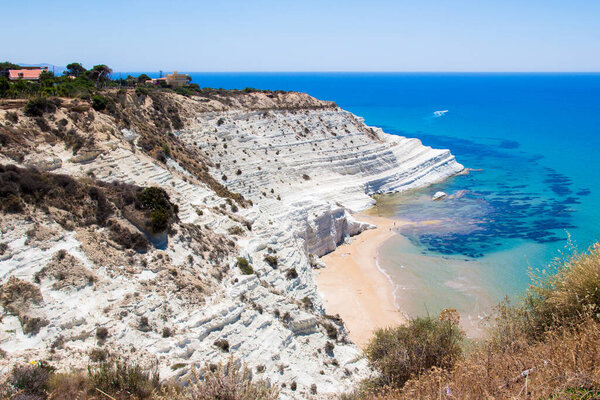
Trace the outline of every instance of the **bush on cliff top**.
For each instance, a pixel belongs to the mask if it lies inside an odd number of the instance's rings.
[[[31,117],[41,117],[45,113],[52,113],[56,110],[56,106],[55,102],[43,97],[37,97],[28,101],[25,106],[24,110],[24,114]]]

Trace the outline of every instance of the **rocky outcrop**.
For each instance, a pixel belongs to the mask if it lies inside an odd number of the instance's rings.
[[[313,268],[319,267],[318,258],[370,225],[355,221],[351,214],[373,204],[370,194],[411,189],[443,180],[463,169],[449,152],[423,146],[419,140],[388,135],[335,105],[300,93],[230,93],[217,91],[191,98],[168,93],[144,97],[131,92],[119,95],[115,115],[99,113],[87,108],[79,114],[66,106],[47,119],[48,137],[56,133],[57,139],[42,141],[35,135],[41,124],[19,113],[18,124],[7,121],[5,111],[0,111],[1,133],[6,146],[0,152],[0,163],[24,166],[27,160],[51,160],[52,171],[85,181],[90,179],[163,188],[178,207],[178,217],[163,243],[144,252],[127,250],[111,239],[104,226],[92,225],[80,227],[69,225],[67,215],[60,225],[40,209],[27,208],[28,215],[2,214],[0,227],[4,253],[0,259],[0,278],[3,285],[15,277],[37,288],[44,300],[35,304],[35,311],[44,318],[37,333],[24,332],[18,317],[5,307],[0,345],[12,362],[50,358],[64,367],[86,367],[89,351],[98,346],[139,361],[158,362],[162,377],[184,377],[192,367],[225,359],[230,355],[214,343],[228,343],[228,350],[276,386],[296,382],[299,390],[282,389],[282,398],[307,397],[314,383],[320,394],[344,391],[371,372],[337,320],[327,320],[313,280]],[[121,232],[133,232],[139,228],[118,214],[113,217]],[[255,273],[246,276],[236,265],[237,256],[247,258]],[[72,136],[84,147],[78,157],[64,142]],[[166,126],[155,112],[164,109],[171,121]],[[98,327],[106,328],[108,336],[100,341],[94,334]],[[336,341],[327,336],[333,325],[338,333]],[[34,235],[42,227],[52,235]],[[70,267],[76,272],[71,278],[64,274]],[[333,351],[324,351],[329,341],[334,345]]]

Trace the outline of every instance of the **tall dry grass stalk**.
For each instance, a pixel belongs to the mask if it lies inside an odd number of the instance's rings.
[[[278,391],[274,388],[270,387],[267,382],[261,380],[253,381],[251,371],[244,365],[237,364],[232,355],[226,363],[204,369],[199,375],[194,369],[190,385],[186,393],[186,399],[195,400],[275,400],[278,396]]]

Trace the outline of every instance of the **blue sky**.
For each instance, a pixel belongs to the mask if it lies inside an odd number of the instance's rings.
[[[177,69],[183,71],[600,71],[600,0],[495,0],[452,1],[446,0],[346,1],[310,0],[296,1],[238,0],[190,1],[181,0],[159,1],[78,1],[20,0],[1,3],[0,32],[1,36],[0,59],[25,63],[46,62],[61,66],[76,60],[87,66],[105,62],[116,71],[148,71]]]

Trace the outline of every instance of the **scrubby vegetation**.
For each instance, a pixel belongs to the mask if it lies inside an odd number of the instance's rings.
[[[169,226],[178,211],[178,207],[170,202],[168,194],[162,188],[154,187],[150,187],[138,192],[136,198],[136,206],[140,209],[145,210],[150,213],[149,220],[146,224],[154,234],[165,231]]]
[[[451,368],[461,354],[461,342],[463,335],[455,324],[449,321],[427,317],[412,320],[406,325],[393,328],[380,329],[375,332],[374,337],[365,350],[365,354],[370,364],[381,373],[376,384],[380,386],[400,387],[412,377],[421,375],[432,367]]]
[[[267,264],[273,268],[276,268],[278,264],[278,257],[275,255],[271,255],[269,254],[264,256],[264,260]]]
[[[34,117],[41,117],[44,113],[53,112],[56,110],[57,105],[60,105],[60,101],[57,99],[49,99],[42,97],[37,97],[28,101],[25,106],[24,111],[24,115]]]
[[[237,267],[241,270],[243,274],[248,275],[255,273],[252,267],[247,259],[242,257],[238,257],[236,263]]]
[[[173,88],[163,82],[159,85],[146,85],[147,76],[143,74],[138,77],[129,76],[124,79],[111,79],[112,70],[107,65],[98,65],[87,71],[80,63],[70,63],[62,76],[55,76],[51,73],[43,72],[39,82],[21,80],[7,81],[8,69],[19,69],[17,65],[6,62],[0,64],[0,99],[29,99],[24,108],[25,115],[34,118],[41,131],[49,134],[47,138],[52,137],[64,141],[68,148],[72,148],[74,156],[80,149],[93,148],[93,135],[86,134],[90,125],[94,120],[94,114],[90,110],[110,115],[119,128],[134,129],[139,135],[137,144],[147,153],[161,162],[166,162],[168,158],[174,158],[199,180],[207,185],[219,196],[233,200],[241,207],[251,206],[251,202],[238,193],[232,192],[210,174],[209,169],[212,165],[202,152],[182,144],[176,136],[167,133],[185,128],[181,113],[181,104],[164,93],[175,93],[206,102],[215,99],[225,104],[231,103],[234,98],[252,93],[265,93],[270,97],[280,93],[255,89],[233,90],[201,88],[196,84]],[[69,116],[76,127],[67,128],[62,124],[52,128],[54,112],[60,107],[69,111]],[[5,146],[12,141],[23,141],[18,137],[24,133],[8,127],[0,126],[0,145]],[[23,143],[11,143],[15,146],[2,147],[2,153],[18,161],[23,162]],[[150,106],[142,114],[138,107],[148,102],[146,98],[150,98]],[[7,114],[8,120],[19,117],[15,114]]]
[[[8,81],[8,69],[22,69],[19,65],[8,62],[0,62],[0,98],[23,98],[56,96],[65,97],[77,97],[87,99],[91,99],[98,108],[93,107],[98,110],[104,109],[107,104],[107,99],[97,95],[100,89],[121,88],[136,88],[137,95],[148,95],[153,92],[164,91],[171,91],[184,96],[203,96],[228,95],[232,96],[253,93],[286,93],[282,91],[273,91],[250,88],[239,90],[233,90],[206,88],[202,88],[197,84],[192,83],[182,87],[172,87],[163,81],[156,85],[147,85],[146,81],[151,79],[148,75],[142,74],[137,77],[129,75],[125,78],[111,79],[112,70],[109,66],[102,64],[96,65],[88,70],[79,63],[74,62],[67,65],[66,69],[61,76],[55,76],[53,72],[42,72],[39,81],[30,81],[24,80]]]
[[[199,373],[194,372],[194,377],[191,381],[189,392],[190,399],[195,400],[211,400],[215,399],[232,400],[274,400],[278,398],[278,391],[270,386],[267,382],[260,380],[253,382],[251,371],[244,365],[237,365],[232,356],[226,364],[219,364],[211,368],[207,368]]]
[[[298,274],[295,268],[291,268],[286,271],[286,277],[289,279],[294,279],[298,278]]]
[[[119,86],[127,82],[116,81],[110,80],[111,69],[105,65],[96,65],[92,69],[87,70],[77,63],[67,65],[67,69],[62,76],[56,76],[51,72],[42,72],[38,82],[22,80],[13,81],[9,81],[6,76],[0,75],[0,98],[15,98],[44,97],[53,96],[90,98],[98,89],[110,86]],[[0,67],[0,71],[5,71],[9,69],[21,69],[18,65],[7,63],[1,63]]]
[[[96,400],[109,398],[119,400],[212,400],[216,399],[229,400],[275,400],[279,393],[266,382],[261,380],[253,381],[251,372],[245,365],[241,365],[231,357],[227,363],[207,366],[199,371],[193,370],[192,377],[185,382],[161,381],[156,368],[147,369],[135,364],[118,359],[104,358],[95,361],[91,360],[86,372],[57,373],[56,368],[44,361],[39,362],[33,361],[28,365],[16,367],[0,379],[0,398],[19,400],[70,400],[74,399],[87,400]],[[186,366],[175,364],[176,369]]]
[[[600,244],[596,244],[586,254],[575,253],[571,258],[556,263],[549,270],[534,273],[532,286],[515,305],[505,301],[498,306],[485,338],[479,342],[470,344],[471,350],[464,356],[460,356],[459,337],[451,317],[438,322],[429,318],[414,320],[404,327],[378,331],[365,351],[370,362],[381,374],[377,382],[366,382],[366,388],[345,398],[410,399],[430,399],[449,398],[472,399],[494,398],[545,399],[592,399],[600,396],[600,372],[598,365],[600,354]]]
[[[34,335],[38,333],[41,327],[46,326],[49,322],[44,318],[35,314],[35,311],[31,312],[33,310],[44,301],[40,289],[36,285],[13,276],[12,276],[2,285],[0,285],[0,305],[6,313],[17,316],[21,324],[24,333],[30,335]]]
[[[159,388],[160,382],[158,372],[153,370],[148,371],[138,365],[130,364],[120,360],[111,360],[88,366],[88,376],[91,386],[104,392],[119,397],[124,398],[151,399],[154,391]]]
[[[69,214],[56,213],[55,220],[64,226],[69,227],[73,224],[84,226],[95,224],[111,229],[111,239],[127,248],[143,250],[148,246],[143,237],[109,219],[118,212],[134,224],[155,233],[165,231],[176,218],[177,206],[171,203],[165,190],[157,188],[143,188],[133,185],[88,180],[84,181],[76,180],[69,176],[16,167],[0,165],[0,201],[2,211],[6,213],[26,213],[29,208],[42,210],[47,213],[53,213],[52,209],[59,209]]]

